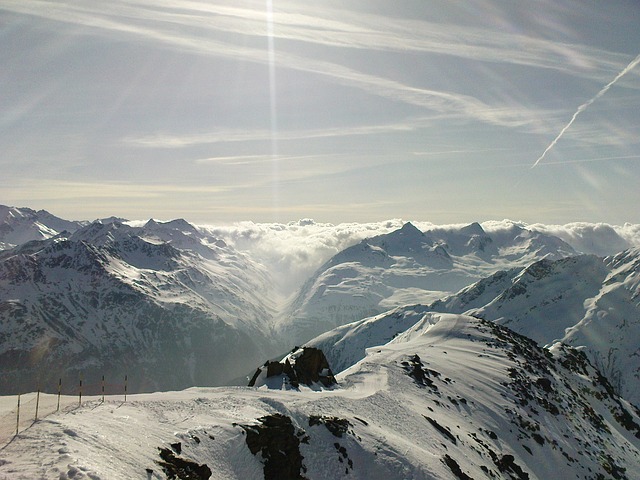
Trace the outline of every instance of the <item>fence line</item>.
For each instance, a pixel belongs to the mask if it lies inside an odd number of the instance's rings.
[[[117,391],[117,393],[109,393],[110,396],[124,395],[124,402],[127,402],[128,374],[124,378],[124,383],[106,383],[104,374],[99,383],[86,384],[81,377],[77,385],[70,387],[67,395],[63,391],[62,377],[58,382],[56,394],[42,393],[39,386],[36,392],[22,393],[15,396],[8,396],[0,397],[0,412],[4,412],[0,415],[0,445],[6,445],[21,432],[25,431],[39,420],[60,411],[61,407],[68,407],[73,405],[73,398],[78,397],[77,408],[82,407],[83,390],[87,399],[86,391],[98,390],[98,394],[93,396],[99,397],[100,402],[104,403],[108,391]],[[31,416],[26,412],[31,411]],[[14,424],[15,428],[10,425]]]

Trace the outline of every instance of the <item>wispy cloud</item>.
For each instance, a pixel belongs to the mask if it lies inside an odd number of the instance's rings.
[[[337,10],[318,5],[304,5],[304,14],[294,2],[279,2],[278,8],[273,13],[273,34],[277,39],[292,40],[320,45],[374,50],[427,52],[448,55],[482,61],[508,63],[554,69],[579,76],[592,75],[594,79],[601,79],[608,71],[618,69],[624,61],[624,55],[584,45],[558,42],[522,34],[458,25],[397,18],[390,22],[388,17],[343,9]],[[175,41],[168,33],[172,31],[171,26],[193,27],[205,32],[201,37],[216,31],[243,35],[265,36],[269,33],[264,2],[249,2],[247,7],[240,7],[234,2],[171,1],[161,0],[114,1],[98,6],[80,2],[60,3],[40,0],[6,0],[2,8],[57,20],[106,29],[128,30],[166,40]],[[136,20],[154,25],[152,29],[145,30],[135,25]],[[198,39],[197,33],[180,31]],[[207,44],[202,44],[204,54],[209,51]]]
[[[512,151],[512,148],[485,148],[463,149],[450,148],[448,149],[429,151],[416,151],[411,153],[415,156],[423,157],[440,156],[449,156],[453,154],[468,153],[486,153],[491,152]]]
[[[378,50],[431,52],[482,61],[511,63],[554,69],[583,76],[600,76],[617,64],[620,56],[577,45],[564,45],[525,36],[465,27],[399,19],[389,22],[387,18],[342,10],[338,13],[316,6],[314,15],[296,13],[296,4],[282,4],[274,14],[273,34],[282,40],[304,42],[329,46]],[[107,31],[130,34],[188,52],[265,64],[268,60],[265,50],[229,41],[229,35],[216,35],[220,32],[263,37],[268,33],[264,6],[256,1],[251,8],[239,8],[233,5],[215,5],[193,1],[173,2],[125,1],[94,4],[87,2],[67,2],[63,4],[39,0],[7,0],[2,4],[5,9]],[[296,53],[296,49],[280,42],[274,56],[277,66],[327,77],[340,84],[359,89],[369,94],[442,113],[456,115],[502,126],[517,127],[528,124],[532,117],[530,109],[514,105],[490,105],[472,96],[456,92],[417,87],[389,77],[364,72],[335,62]],[[567,56],[580,57],[580,62],[567,62]]]
[[[32,200],[60,200],[105,199],[132,198],[136,199],[147,198],[158,198],[170,194],[200,194],[205,193],[209,194],[227,192],[240,188],[248,188],[248,186],[228,185],[230,186],[198,185],[154,184],[134,182],[112,182],[106,181],[102,182],[58,180],[50,179],[43,180],[37,179],[32,179],[15,183],[0,185],[7,196],[17,201],[21,201],[27,203]]]
[[[435,114],[431,116],[403,120],[391,123],[372,125],[358,125],[317,129],[279,130],[275,132],[265,129],[252,130],[248,129],[239,130],[221,129],[212,132],[176,134],[159,134],[132,136],[123,139],[124,143],[135,146],[153,148],[181,148],[191,146],[224,143],[238,143],[270,141],[275,138],[279,142],[285,141],[372,135],[389,133],[413,131],[427,127],[443,119],[447,116]]]

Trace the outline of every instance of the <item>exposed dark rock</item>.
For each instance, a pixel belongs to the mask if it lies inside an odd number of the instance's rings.
[[[367,426],[369,425],[368,422],[358,417],[354,416],[354,419],[362,423],[363,425]]]
[[[305,469],[299,448],[300,440],[289,417],[279,414],[274,414],[257,419],[262,424],[256,425],[239,425],[246,431],[246,443],[252,454],[256,455],[260,452],[264,462],[264,480],[302,480],[306,478],[301,474]]]
[[[443,435],[448,439],[455,445],[457,444],[457,441],[455,436],[447,429],[441,425],[434,419],[427,416],[423,415],[426,420]]]
[[[612,457],[608,455],[601,457],[601,464],[605,471],[615,479],[621,480],[629,478],[625,475],[626,469],[617,465]]]
[[[548,392],[552,392],[553,390],[551,384],[551,380],[545,377],[541,377],[536,380],[536,384],[541,387],[544,391]]]
[[[544,439],[541,435],[537,433],[533,433],[532,436],[532,437],[539,445],[543,445],[545,444],[545,440]]]
[[[269,361],[262,368],[258,368],[247,386],[255,386],[258,379],[264,368],[266,368],[266,374],[267,378],[275,376],[284,375],[288,378],[290,385],[297,389],[300,384],[311,386],[319,383],[328,388],[337,384],[337,382],[326,358],[322,350],[312,347],[303,347],[299,353],[295,352],[283,362]]]
[[[261,368],[257,368],[256,371],[251,379],[248,384],[249,387],[251,387],[255,386],[257,380],[262,371],[262,369]]]
[[[309,417],[309,426],[313,426],[317,425],[324,424],[327,429],[335,436],[341,438],[348,430],[351,425],[349,421],[345,419],[341,419],[336,417],[331,417],[315,416],[316,415]]]
[[[578,374],[584,375],[588,375],[588,370],[589,362],[585,353],[582,351],[577,350],[566,345],[561,345],[560,348],[562,355],[560,362],[564,368]]]
[[[415,354],[407,361],[403,361],[402,365],[408,375],[412,377],[419,386],[423,386],[430,387],[433,391],[438,391],[438,387],[434,383],[431,377],[436,377],[440,376],[440,373],[424,367],[424,365],[419,356]]]
[[[302,354],[296,357],[293,367],[299,382],[303,384],[310,385],[319,382],[327,388],[337,383],[326,358],[322,350],[311,347],[304,347]]]
[[[530,478],[528,473],[524,472],[524,471],[519,465],[515,463],[515,459],[513,455],[507,454],[498,459],[494,459],[494,462],[498,468],[502,472],[507,472],[515,474],[518,480],[527,480]]]
[[[269,361],[265,363],[263,368],[266,368],[266,374],[267,378],[275,376],[284,375],[288,377],[291,384],[296,387],[298,386],[297,377],[289,361],[287,360],[283,363],[276,361]],[[262,372],[262,368],[258,368],[247,386],[254,386],[258,378]]]
[[[174,452],[167,448],[159,448],[162,461],[157,462],[162,469],[169,480],[177,479],[178,480],[207,480],[211,477],[212,472],[206,464],[201,464],[185,459],[176,456]]]
[[[460,480],[473,480],[473,478],[463,472],[456,460],[455,460],[447,454],[445,454],[442,459],[445,464],[449,467],[454,475]]]
[[[336,442],[334,445],[335,448],[339,454],[338,460],[341,464],[347,461],[347,466],[345,469],[345,474],[349,474],[353,467],[353,461],[348,457],[348,453],[345,447]]]

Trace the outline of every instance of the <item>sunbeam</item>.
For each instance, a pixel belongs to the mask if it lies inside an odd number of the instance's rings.
[[[270,117],[271,139],[272,173],[273,190],[272,195],[273,207],[276,221],[278,220],[279,202],[279,163],[278,159],[277,124],[277,108],[275,68],[275,54],[273,20],[273,4],[272,0],[266,0],[267,37],[268,47],[269,90],[270,100]]]

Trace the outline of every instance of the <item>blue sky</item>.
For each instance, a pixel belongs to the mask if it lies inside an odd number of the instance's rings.
[[[640,222],[640,66],[631,69],[583,111],[537,165],[533,165],[578,110],[640,55],[640,5],[637,1],[497,0],[441,1],[361,1],[339,2],[151,0],[72,1],[0,0],[0,189],[0,204],[46,209],[68,219],[90,219],[111,215],[134,219],[182,217],[199,224],[240,221],[283,222],[309,217],[324,222],[365,222],[396,218],[442,223],[510,219],[533,223],[602,222]]]

